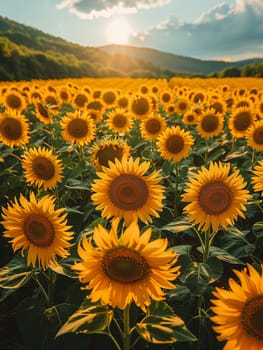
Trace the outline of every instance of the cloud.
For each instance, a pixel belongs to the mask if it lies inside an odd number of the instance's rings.
[[[109,17],[114,14],[120,14],[135,13],[141,9],[146,9],[164,5],[171,0],[62,0],[57,6],[58,9],[69,9],[70,12],[73,13],[82,19],[91,19],[101,17]]]
[[[180,23],[175,16],[171,16],[157,26],[149,28],[143,33],[138,33],[131,38],[130,44],[151,47],[181,55],[205,59],[214,59],[226,57],[230,57],[234,59],[256,56],[263,56],[262,46],[263,38],[263,23],[262,19],[263,13],[263,0],[236,0],[235,4],[230,5],[224,2],[218,4],[204,13],[192,23]]]

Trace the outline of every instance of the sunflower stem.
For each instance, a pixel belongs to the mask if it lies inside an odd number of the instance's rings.
[[[54,302],[54,288],[55,284],[56,276],[52,270],[50,268],[48,278],[48,294],[47,292],[48,298],[48,307],[49,307],[53,306]]]
[[[210,241],[210,229],[206,230],[205,233],[204,243],[203,252],[203,263],[206,263],[209,255],[209,250],[211,242]]]
[[[45,289],[39,280],[37,276],[34,278],[34,279],[39,287],[40,287],[40,289],[45,299],[47,304],[48,304],[49,300],[48,295],[45,290]]]
[[[123,338],[124,350],[130,350],[130,305],[129,303],[123,311]]]

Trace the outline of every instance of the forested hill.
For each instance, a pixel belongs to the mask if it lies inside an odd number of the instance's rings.
[[[207,62],[190,58],[170,54],[151,49],[137,48],[131,48],[127,52],[112,50],[112,47],[85,47],[45,33],[39,30],[16,22],[0,16],[0,80],[18,80],[45,79],[79,77],[109,77],[113,76],[124,77],[169,78],[173,76],[206,76],[210,75],[217,76],[217,71],[224,69],[237,69],[240,74],[243,67],[228,65],[224,62],[211,61],[211,69],[207,71]],[[173,62],[173,65],[167,65],[167,62]],[[256,58],[252,63],[259,62]],[[235,70],[233,74],[237,74]],[[178,63],[180,59],[180,66]]]

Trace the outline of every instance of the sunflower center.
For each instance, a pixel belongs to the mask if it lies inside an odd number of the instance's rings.
[[[201,123],[202,129],[206,132],[212,132],[216,130],[218,128],[219,124],[218,118],[214,115],[208,115],[203,118]]]
[[[143,98],[138,98],[140,99],[135,100],[132,105],[132,109],[135,114],[140,115],[145,115],[149,110],[149,104],[147,100]]]
[[[6,102],[8,106],[14,109],[19,109],[22,105],[21,99],[17,96],[13,94],[11,94],[7,96]]]
[[[221,103],[219,102],[215,102],[210,106],[213,108],[218,112],[221,113],[223,113],[223,107]]]
[[[179,102],[178,107],[179,110],[181,111],[185,111],[187,108],[187,103],[183,102]]]
[[[75,97],[74,101],[77,106],[82,107],[88,102],[88,98],[84,95],[83,94],[79,94]]]
[[[262,145],[263,143],[263,126],[258,128],[257,128],[254,133],[253,138],[255,143],[258,144]]]
[[[171,99],[171,95],[168,93],[164,93],[162,96],[162,98],[163,102],[168,103]]]
[[[217,181],[213,181],[202,186],[199,196],[199,202],[200,206],[204,211],[206,213],[210,215],[218,215],[225,212],[232,204],[233,195],[231,189],[225,184],[221,182]]]
[[[263,341],[263,295],[259,295],[251,299],[246,302],[242,311],[242,317],[241,319],[242,325],[246,332],[251,336],[257,339],[258,340]]]
[[[37,104],[38,110],[41,116],[48,119],[49,118],[48,109],[43,106],[43,104],[39,103]]]
[[[132,284],[145,279],[148,275],[150,271],[150,267],[145,259],[137,251],[124,247],[119,247],[121,248],[116,248],[110,251],[105,254],[102,262],[103,272],[112,280],[124,284]]]
[[[24,233],[27,238],[29,242],[39,247],[47,247],[51,245],[54,239],[55,235],[54,227],[53,226],[49,220],[44,216],[40,214],[32,214],[27,217],[24,222]]]
[[[135,210],[142,207],[146,203],[148,196],[148,189],[146,184],[144,180],[137,176],[129,174],[122,174],[115,178],[112,182],[109,189],[109,196],[113,204],[117,206],[118,208],[126,210]]]
[[[44,157],[37,157],[33,162],[32,167],[35,174],[40,178],[44,180],[48,180],[54,177],[55,172],[55,168],[53,163],[48,159]]]
[[[234,126],[236,130],[240,131],[244,131],[250,126],[251,120],[250,113],[248,112],[242,112],[237,115],[235,120],[234,122]]]
[[[188,115],[187,118],[188,123],[189,122],[193,122],[195,119],[193,115]]]
[[[12,140],[16,140],[20,138],[22,134],[22,130],[21,123],[17,120],[15,118],[7,117],[2,122],[0,127],[1,131],[2,134],[8,139]]]
[[[113,121],[112,121],[114,126],[118,128],[121,128],[126,126],[127,120],[125,116],[121,114],[118,114],[114,116]]]
[[[80,118],[75,118],[69,123],[68,127],[68,131],[71,136],[77,138],[81,138],[87,135],[88,131],[88,127],[86,121]]]
[[[103,101],[107,104],[113,104],[115,102],[116,96],[114,92],[113,91],[109,91],[103,94]]]
[[[161,128],[161,124],[160,124],[159,120],[155,119],[151,119],[146,122],[146,130],[151,134],[155,134],[159,132]]]
[[[184,141],[182,137],[178,135],[172,135],[167,139],[166,143],[166,147],[167,151],[171,153],[176,154],[182,151],[184,147]]]
[[[100,165],[104,166],[108,166],[108,162],[110,161],[114,162],[114,161],[116,157],[119,161],[122,157],[122,153],[123,153],[121,148],[116,146],[109,145],[101,149],[97,152],[97,158]]]

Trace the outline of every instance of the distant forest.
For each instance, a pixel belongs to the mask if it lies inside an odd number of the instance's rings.
[[[92,47],[84,47],[44,33],[36,29],[23,25],[0,16],[0,80],[5,81],[21,80],[42,79],[76,78],[87,77],[115,77],[170,78],[174,76],[223,77],[263,77],[263,62],[253,64],[240,67],[229,67],[221,71],[211,73],[210,75],[199,73],[184,73],[166,69],[147,60],[142,59],[120,54],[110,54],[101,49]]]

